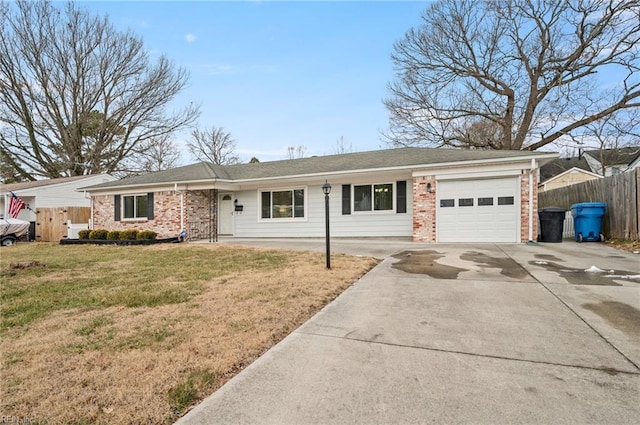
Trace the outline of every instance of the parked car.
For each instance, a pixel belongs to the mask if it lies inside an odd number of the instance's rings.
[[[0,219],[0,246],[8,246],[13,245],[17,241],[19,237],[27,233],[29,229],[30,223],[19,219],[7,218],[9,219]]]

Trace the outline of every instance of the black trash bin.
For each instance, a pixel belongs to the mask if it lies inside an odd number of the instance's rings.
[[[552,243],[562,242],[564,219],[565,221],[566,209],[555,207],[548,207],[540,210],[538,214],[540,222],[540,232],[539,241],[542,242],[554,242]]]

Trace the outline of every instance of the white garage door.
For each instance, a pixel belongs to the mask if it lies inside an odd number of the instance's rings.
[[[437,213],[437,237],[439,242],[518,242],[519,226],[520,202],[518,178],[509,178],[466,180],[447,180],[438,182]]]

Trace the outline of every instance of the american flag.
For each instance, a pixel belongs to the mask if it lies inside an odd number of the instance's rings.
[[[9,204],[8,213],[11,217],[16,218],[21,210],[25,208],[25,203],[12,192],[10,192],[11,194],[11,198]]]

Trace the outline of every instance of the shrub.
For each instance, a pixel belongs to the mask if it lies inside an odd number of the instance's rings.
[[[107,240],[119,240],[121,236],[121,231],[117,230],[111,230],[113,231],[109,231],[107,235]]]
[[[139,230],[133,229],[127,229],[122,231],[121,230],[120,239],[123,240],[133,240],[137,239],[138,231]]]
[[[89,232],[89,239],[94,240],[105,240],[107,239],[108,231],[105,229],[96,229]]]
[[[152,240],[156,239],[157,235],[157,232],[152,231],[148,230],[143,230],[138,233],[137,238],[139,240]]]
[[[85,240],[89,239],[89,236],[91,231],[88,229],[83,229],[85,230],[80,230],[78,233],[78,238],[81,240]]]

